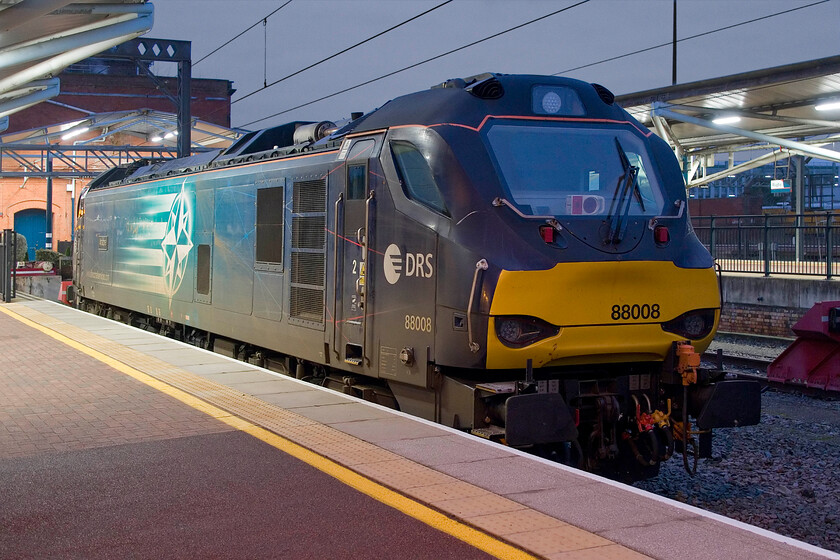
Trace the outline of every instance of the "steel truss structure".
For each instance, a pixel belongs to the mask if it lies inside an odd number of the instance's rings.
[[[92,114],[80,120],[0,136],[0,178],[91,178],[116,165],[139,159],[170,159],[178,156],[182,137],[186,140],[191,153],[226,148],[243,134],[244,130],[232,129],[192,118],[189,134],[178,134],[176,115],[147,109],[139,110]],[[159,136],[162,143],[149,145],[149,137]]]

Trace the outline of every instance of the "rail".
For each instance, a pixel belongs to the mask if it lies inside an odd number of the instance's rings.
[[[779,214],[724,216],[705,216],[691,217],[694,231],[724,272],[753,273],[765,275],[780,274],[824,277],[830,279],[840,275],[840,213],[825,212],[804,214]]]

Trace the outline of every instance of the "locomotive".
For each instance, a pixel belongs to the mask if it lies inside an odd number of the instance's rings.
[[[719,370],[699,368],[699,353],[707,348],[715,333],[722,303],[713,260],[694,234],[687,213],[683,176],[670,147],[614,103],[614,96],[603,86],[565,78],[525,75],[484,74],[445,82],[429,89],[400,97],[339,127],[331,122],[294,122],[246,134],[226,149],[163,162],[143,160],[108,170],[92,181],[79,198],[74,257],[74,301],[78,307],[513,446],[598,472],[632,478],[652,477],[676,448],[688,468],[710,450],[710,430],[758,423],[761,397],[756,383],[729,379]]]

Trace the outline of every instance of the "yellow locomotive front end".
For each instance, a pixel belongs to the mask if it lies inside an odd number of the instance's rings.
[[[521,369],[530,358],[534,367],[545,367],[634,362],[663,362],[675,341],[690,341],[698,352],[704,351],[712,340],[719,320],[720,302],[717,279],[713,269],[681,269],[669,261],[562,262],[550,270],[530,271],[501,271],[490,308],[486,362],[488,369]]]

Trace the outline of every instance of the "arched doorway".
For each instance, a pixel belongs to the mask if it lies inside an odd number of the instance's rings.
[[[22,235],[26,238],[28,247],[28,260],[35,260],[35,249],[42,249],[46,247],[46,214],[45,210],[39,209],[26,209],[15,213],[14,218],[14,230]]]

